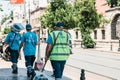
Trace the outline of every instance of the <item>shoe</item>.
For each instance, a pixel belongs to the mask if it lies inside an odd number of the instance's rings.
[[[18,68],[16,64],[13,64],[12,67],[13,71],[11,72],[14,74],[18,74]]]
[[[35,71],[32,75],[31,80],[33,80],[36,74]]]
[[[28,76],[29,80],[33,80],[34,76],[35,78],[36,73],[34,72],[35,73],[30,73],[26,75]]]
[[[18,71],[17,70],[13,70],[12,73],[14,74],[18,74]]]

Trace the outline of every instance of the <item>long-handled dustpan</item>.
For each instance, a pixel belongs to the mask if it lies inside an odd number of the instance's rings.
[[[40,45],[38,45],[38,51],[36,52],[38,52],[37,56],[34,67],[35,70],[41,70],[42,69],[44,65],[43,58],[41,58],[40,47]],[[38,39],[40,36],[40,29],[39,27]]]
[[[48,80],[47,76],[43,73],[45,66],[47,62],[46,60],[45,63],[43,67],[40,71],[40,74],[35,76],[33,80]]]

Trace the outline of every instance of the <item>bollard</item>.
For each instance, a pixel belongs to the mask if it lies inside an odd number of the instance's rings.
[[[80,80],[85,80],[85,70],[83,69],[81,69],[81,73]]]

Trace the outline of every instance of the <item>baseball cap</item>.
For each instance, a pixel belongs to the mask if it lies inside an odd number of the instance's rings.
[[[61,27],[61,28],[65,25],[61,22],[57,22],[56,25],[56,27]]]
[[[25,28],[21,25],[23,24],[18,23],[14,23],[12,27],[11,25],[11,30],[14,32],[19,32],[19,31],[24,29]]]
[[[29,24],[27,24],[26,27],[26,29],[31,29],[33,27]]]

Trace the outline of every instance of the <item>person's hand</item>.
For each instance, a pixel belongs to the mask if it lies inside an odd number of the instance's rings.
[[[5,53],[5,51],[8,46],[9,45],[3,45],[3,53]]]
[[[40,41],[36,44],[39,45],[40,45]]]

